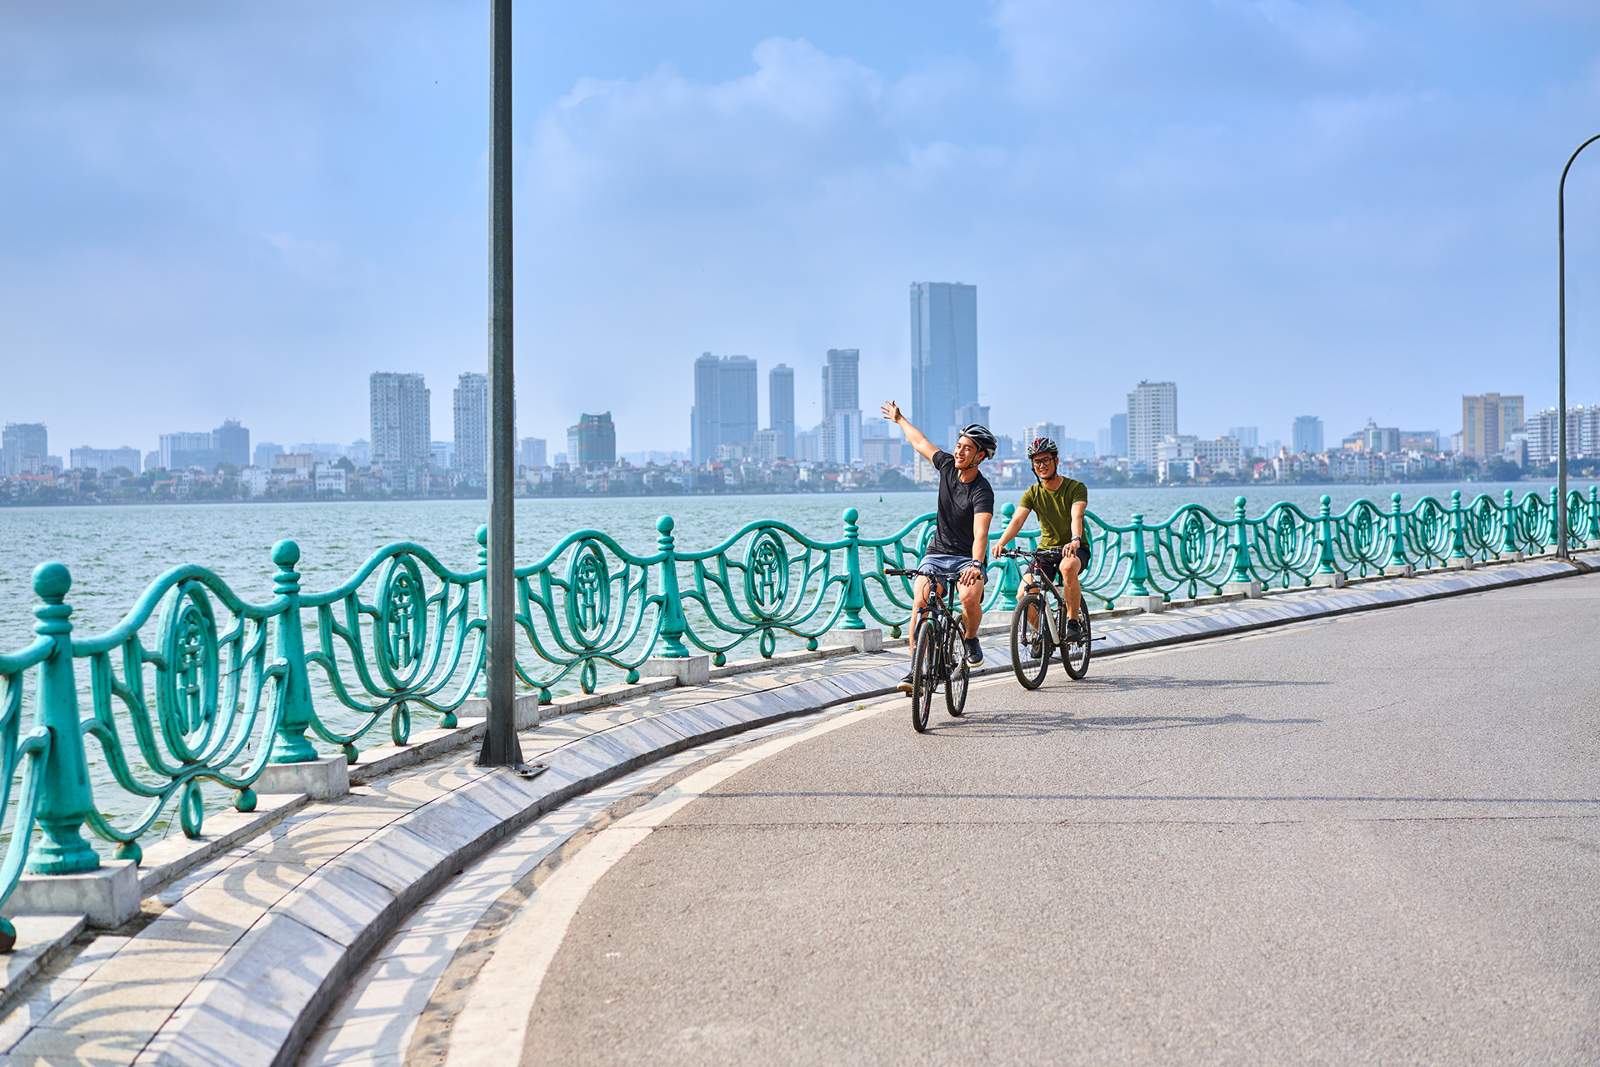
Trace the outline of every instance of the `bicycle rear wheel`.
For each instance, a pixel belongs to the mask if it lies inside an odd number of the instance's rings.
[[[967,695],[970,669],[967,663],[964,644],[961,638],[962,630],[952,625],[947,634],[944,648],[948,673],[944,691],[947,711],[953,718],[964,715],[964,706]]]
[[[1037,593],[1030,593],[1020,599],[1013,615],[1011,630],[1011,654],[1014,671],[1019,682],[1026,689],[1033,690],[1041,685],[1048,670],[1050,656],[1048,646],[1049,642],[1043,597]],[[1033,621],[1028,621],[1031,609]]]
[[[1092,652],[1091,622],[1086,600],[1080,596],[1080,634],[1077,640],[1063,641],[1061,652],[1063,665],[1070,677],[1075,680],[1081,680],[1087,673]]]
[[[912,696],[912,725],[918,733],[926,732],[929,718],[934,691],[938,683],[938,642],[942,636],[933,621],[929,620],[920,627],[912,658],[913,691]]]

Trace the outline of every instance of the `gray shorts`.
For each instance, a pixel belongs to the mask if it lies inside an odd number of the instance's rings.
[[[923,557],[917,569],[918,573],[929,576],[942,583],[958,579],[962,571],[969,566],[981,566],[973,557],[953,554],[939,554],[929,553]]]

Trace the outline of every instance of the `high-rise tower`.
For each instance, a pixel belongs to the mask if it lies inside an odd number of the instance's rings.
[[[470,372],[461,374],[453,393],[453,417],[454,439],[453,466],[469,485],[486,485],[488,474],[487,462],[489,394],[487,374]]]
[[[780,363],[769,373],[769,406],[770,428],[776,433],[775,454],[777,458],[794,458],[795,448],[794,371],[785,364]]]
[[[1128,458],[1135,467],[1143,466],[1147,470],[1154,470],[1158,449],[1165,437],[1177,434],[1176,385],[1172,382],[1155,382],[1141,381],[1128,396],[1127,422],[1128,444]]]
[[[859,393],[859,349],[829,349],[822,370],[822,396],[824,413],[822,427],[822,454],[825,461],[842,465],[851,463],[860,458],[861,420]]]
[[[977,335],[976,330],[976,287],[959,283],[920,282],[910,285],[910,309],[912,374],[911,421],[946,448],[952,446],[956,409],[978,401]]]
[[[755,360],[743,355],[721,356],[705,353],[694,362],[694,404],[691,410],[691,452],[694,463],[701,464],[715,458],[722,445],[748,446],[753,442],[758,425],[757,366]]]
[[[426,469],[431,456],[430,392],[421,373],[374,372],[370,377],[371,452],[373,464],[400,471]]]

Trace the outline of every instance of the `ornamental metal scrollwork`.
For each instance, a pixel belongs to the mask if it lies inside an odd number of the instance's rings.
[[[1523,501],[1520,509],[1523,521],[1522,539],[1532,547],[1544,543],[1554,543],[1554,537],[1546,535],[1553,534],[1550,503],[1541,496],[1530,494]]]
[[[420,567],[415,558],[409,555],[398,555],[391,560],[380,586],[378,605],[377,651],[385,667],[401,672],[419,667],[423,659],[427,632],[427,598]]]
[[[752,540],[746,551],[744,571],[744,592],[751,611],[760,618],[771,619],[780,614],[787,598],[789,586],[789,557],[783,542],[775,531],[765,530]]]
[[[1475,510],[1475,518],[1479,540],[1486,543],[1492,542],[1497,532],[1497,510],[1493,502],[1486,497],[1482,497],[1478,500]]]
[[[577,544],[568,566],[565,614],[572,634],[582,644],[593,647],[603,636],[611,615],[611,579],[605,556],[599,544],[591,539]]]
[[[1432,546],[1440,530],[1440,516],[1435,508],[1426,506],[1432,502],[1426,499],[1418,513],[1418,526],[1421,537],[1425,545]]]
[[[158,672],[157,700],[165,734],[174,738],[194,733],[213,721],[217,712],[219,677],[218,637],[214,612],[204,587],[198,583],[186,582],[176,587],[164,610],[160,626],[160,648],[165,667]]]
[[[1358,509],[1352,523],[1351,544],[1357,554],[1364,557],[1369,553],[1373,546],[1375,534],[1370,506]]]
[[[1280,559],[1292,559],[1296,552],[1299,530],[1295,514],[1290,508],[1280,505],[1277,509],[1277,516],[1272,526],[1275,539],[1275,549]]]
[[[1191,511],[1183,522],[1180,537],[1180,548],[1185,566],[1191,568],[1200,565],[1206,554],[1206,543],[1208,531],[1205,523],[1198,512]]]

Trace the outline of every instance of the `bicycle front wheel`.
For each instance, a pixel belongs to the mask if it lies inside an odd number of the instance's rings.
[[[933,694],[939,680],[938,662],[939,652],[938,645],[941,635],[937,632],[938,628],[930,621],[920,627],[912,658],[913,691],[912,696],[912,725],[918,733],[926,732],[931,709]]]
[[[1080,680],[1086,675],[1091,657],[1092,649],[1091,623],[1086,600],[1080,597],[1080,634],[1077,640],[1063,640],[1061,654],[1063,665],[1069,676],[1075,680]]]
[[[1044,615],[1046,608],[1042,596],[1032,592],[1020,599],[1013,615],[1011,630],[1011,654],[1014,671],[1019,682],[1026,689],[1033,690],[1041,685],[1048,670],[1050,655],[1049,642]]]

